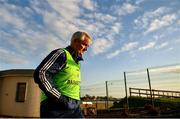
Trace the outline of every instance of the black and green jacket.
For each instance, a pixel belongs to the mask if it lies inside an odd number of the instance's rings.
[[[63,49],[57,49],[51,52],[40,64],[35,70],[34,74],[34,78],[35,82],[39,85],[40,89],[43,91],[41,101],[42,101],[47,98],[50,98],[59,99],[61,95],[64,95],[71,98],[78,100],[80,99],[80,68],[79,61],[84,59],[81,58],[83,57],[77,57],[74,52],[74,51],[69,45],[67,48]]]

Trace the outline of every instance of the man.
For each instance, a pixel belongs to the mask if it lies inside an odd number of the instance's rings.
[[[53,118],[53,117],[57,118],[59,117],[72,118],[76,117],[77,118],[82,118],[83,116],[80,107],[80,66],[79,61],[83,60],[82,56],[87,49],[91,43],[92,41],[89,35],[85,32],[78,31],[73,34],[73,35],[71,39],[71,44],[67,47],[62,49],[60,48],[53,51],[45,58],[35,70],[34,75],[34,79],[35,81],[39,86],[42,91],[40,109],[40,117],[47,118]]]

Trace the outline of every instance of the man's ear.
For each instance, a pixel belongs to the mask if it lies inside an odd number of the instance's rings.
[[[81,43],[82,41],[78,39],[75,39],[76,44],[77,43]]]

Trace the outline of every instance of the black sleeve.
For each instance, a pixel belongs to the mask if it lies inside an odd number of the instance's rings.
[[[35,69],[34,74],[34,78],[35,82],[39,85],[40,89],[45,93],[48,98],[52,98],[59,99],[61,95],[61,94],[55,87],[53,83],[53,82],[52,78],[55,73],[60,70],[64,67],[66,63],[65,64],[66,60],[66,55],[63,49],[57,49],[53,51],[40,63],[40,65]]]

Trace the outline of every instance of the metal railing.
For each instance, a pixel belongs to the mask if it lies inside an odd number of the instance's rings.
[[[163,97],[176,98],[180,98],[180,91],[175,91],[161,90],[157,90],[153,89],[151,90],[152,92],[152,97],[154,98],[159,97]],[[150,97],[151,93],[150,95],[150,90],[148,89],[134,88],[129,88],[130,97],[131,96],[137,96],[142,97],[147,96],[145,97]]]

